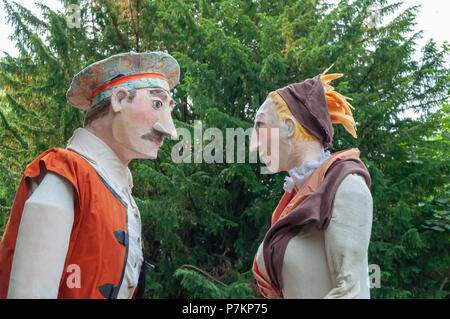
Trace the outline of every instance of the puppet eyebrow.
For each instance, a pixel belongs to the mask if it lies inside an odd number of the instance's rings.
[[[153,89],[155,90],[149,90],[149,94],[153,96],[157,96],[158,97],[164,101],[166,101],[167,100],[169,96],[168,96],[167,92],[157,89]]]
[[[170,98],[169,107],[173,110],[175,103],[174,99],[164,90],[158,89],[151,89],[148,91],[151,96],[155,96],[159,98],[165,102],[166,101]]]
[[[148,90],[148,92],[151,96],[155,96],[159,98],[165,102],[169,99],[170,99],[169,106],[172,111],[175,106],[175,102],[174,100],[170,95],[170,94],[163,90],[157,89],[152,89]]]

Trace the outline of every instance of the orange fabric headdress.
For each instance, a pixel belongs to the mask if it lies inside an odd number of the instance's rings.
[[[355,138],[357,138],[356,129],[356,124],[353,117],[351,110],[355,108],[346,100],[351,100],[351,98],[346,97],[335,91],[333,87],[329,84],[333,80],[339,78],[343,76],[343,74],[326,74],[327,72],[332,66],[331,65],[328,69],[323,72],[321,76],[321,80],[323,84],[324,89],[325,97],[327,104],[331,122],[335,124],[339,123],[343,125],[347,132],[348,132]]]

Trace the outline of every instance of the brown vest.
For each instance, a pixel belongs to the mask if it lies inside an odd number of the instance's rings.
[[[263,247],[264,262],[269,278],[263,277],[258,268],[255,255],[253,266],[253,273],[262,294],[267,298],[282,298],[282,285],[281,274],[285,250],[290,240],[297,235],[305,224],[312,223],[320,230],[326,230],[331,218],[335,194],[339,185],[348,174],[359,174],[364,178],[369,188],[371,182],[368,170],[359,158],[360,152],[355,148],[334,153],[328,159],[308,177],[304,184],[298,191],[286,192],[272,215],[271,227],[264,238]]]
[[[12,208],[10,217],[0,245],[0,298],[6,298],[9,284],[11,269],[19,226],[25,202],[29,196],[30,179],[37,177],[46,171],[51,171],[67,179],[73,186],[75,194],[74,215],[74,221],[64,268],[59,287],[58,298],[116,298],[123,280],[128,252],[127,205],[86,160],[76,153],[68,150],[54,148],[45,152],[27,166],[19,186]],[[78,265],[81,283],[79,288],[67,283],[75,267],[70,265]]]

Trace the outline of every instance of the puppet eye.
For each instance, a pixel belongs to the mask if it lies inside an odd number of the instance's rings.
[[[255,127],[258,128],[262,127],[263,126],[263,122],[260,121],[256,121],[255,123]]]
[[[160,109],[163,105],[163,103],[162,102],[158,100],[155,100],[151,103],[153,103],[153,108],[158,109]]]

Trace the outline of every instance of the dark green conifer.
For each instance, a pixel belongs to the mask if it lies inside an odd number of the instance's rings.
[[[442,298],[448,294],[449,258],[448,249],[449,227],[449,140],[447,47],[437,48],[432,40],[424,47],[420,61],[413,60],[415,42],[421,34],[413,32],[417,7],[398,12],[398,5],[387,5],[385,0],[343,0],[335,7],[318,0],[281,1],[253,0],[161,0],[77,1],[81,9],[81,24],[79,28],[68,28],[67,14],[40,4],[42,19],[14,2],[3,0],[9,23],[15,30],[13,38],[19,51],[19,57],[6,56],[0,60],[0,237],[4,230],[19,181],[27,164],[49,147],[63,147],[75,128],[82,126],[83,112],[67,105],[65,93],[74,74],[94,61],[125,51],[166,50],[177,58],[182,68],[181,83],[174,91],[177,106],[174,114],[176,125],[193,131],[194,120],[202,120],[203,128],[216,127],[222,130],[225,138],[225,128],[250,128],[256,111],[270,91],[316,75],[334,63],[332,71],[345,73],[336,90],[353,99],[355,121],[358,125],[358,140],[354,139],[339,126],[335,126],[335,151],[357,146],[371,174],[374,203],[373,229],[369,251],[369,264],[379,264],[381,271],[381,288],[370,290],[373,298]],[[253,257],[269,226],[270,215],[281,197],[284,174],[260,175],[260,164],[236,163],[172,163],[170,155],[175,141],[165,142],[156,161],[133,161],[131,167],[134,177],[134,194],[142,215],[146,260],[157,265],[157,270],[147,277],[147,298],[198,297],[223,298],[259,296],[251,271]],[[387,25],[383,19],[391,13],[396,17]],[[418,115],[413,118],[403,116],[408,109]],[[203,270],[218,280],[202,275]]]

